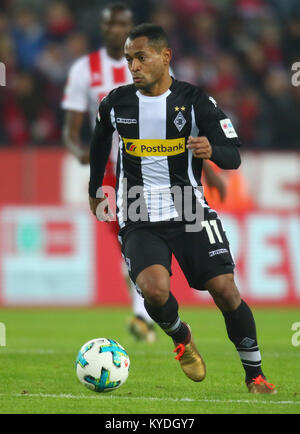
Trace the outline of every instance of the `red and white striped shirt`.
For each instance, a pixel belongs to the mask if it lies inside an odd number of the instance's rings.
[[[113,89],[119,86],[132,83],[132,78],[127,66],[127,62],[125,58],[118,60],[112,59],[108,54],[106,48],[102,48],[77,60],[73,65],[70,70],[64,93],[62,104],[62,108],[66,110],[85,112],[89,112],[91,127],[94,128],[98,109],[100,101]],[[118,146],[118,137],[114,137],[111,158],[113,163],[116,162]]]

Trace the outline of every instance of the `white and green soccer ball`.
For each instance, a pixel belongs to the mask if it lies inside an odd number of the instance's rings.
[[[126,351],[119,343],[114,340],[105,338],[98,338],[88,342],[81,347],[76,360],[76,371],[79,381],[89,389],[99,393],[112,391],[124,384],[128,377],[130,365],[130,360]]]

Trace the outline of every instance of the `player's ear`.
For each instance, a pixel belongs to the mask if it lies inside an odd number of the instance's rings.
[[[164,48],[162,52],[163,60],[164,60],[164,64],[167,65],[169,64],[172,58],[172,49],[170,48]]]

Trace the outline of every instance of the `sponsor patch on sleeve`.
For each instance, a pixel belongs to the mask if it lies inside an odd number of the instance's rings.
[[[227,138],[234,138],[238,137],[236,132],[234,128],[230,119],[224,119],[219,122],[224,133]]]

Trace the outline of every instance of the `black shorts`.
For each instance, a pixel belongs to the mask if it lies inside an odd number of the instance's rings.
[[[120,232],[120,239],[122,247],[122,253],[127,265],[130,277],[134,282],[141,271],[150,266],[157,264],[162,265],[172,274],[171,270],[172,252],[176,258],[190,286],[191,287],[203,291],[205,282],[216,276],[223,274],[233,273],[235,265],[231,254],[228,240],[217,213],[211,210],[205,213],[205,219],[202,223],[203,229],[197,232],[186,232],[186,225],[172,222],[167,223],[143,225],[137,225]]]

